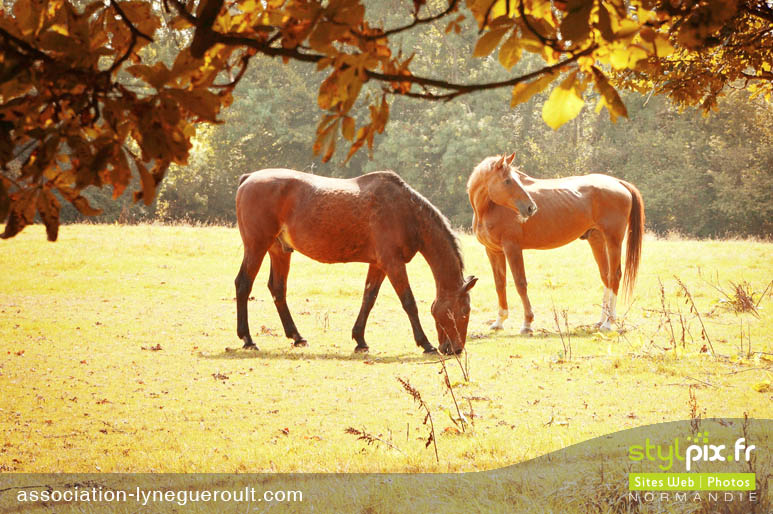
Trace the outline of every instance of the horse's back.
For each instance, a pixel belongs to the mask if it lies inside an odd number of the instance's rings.
[[[309,174],[286,169],[268,169],[254,172],[242,182],[237,193],[237,216],[244,239],[244,226],[264,225],[266,229],[254,229],[250,232],[271,233],[271,237],[279,237],[283,243],[318,261],[325,262],[371,262],[376,258],[374,238],[383,237],[383,232],[390,226],[401,227],[400,220],[396,219],[403,205],[399,198],[402,179],[392,172],[376,172],[349,179],[333,178]]]

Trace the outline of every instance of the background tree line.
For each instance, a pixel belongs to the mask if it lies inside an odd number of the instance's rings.
[[[355,0],[190,0],[4,0],[0,18],[0,221],[7,221],[3,238],[12,237],[39,216],[55,241],[59,220],[72,221],[88,216],[103,222],[165,219],[232,223],[234,194],[239,174],[265,167],[289,167],[331,176],[352,176],[379,169],[394,169],[460,226],[470,225],[465,183],[473,167],[486,155],[515,151],[520,168],[535,177],[556,177],[598,171],[635,182],[645,196],[649,228],[659,233],[677,231],[689,236],[772,235],[771,95],[773,91],[773,5],[755,0],[732,2],[617,0],[418,0],[391,2]]]
[[[306,65],[265,59],[253,64],[234,92],[234,104],[222,112],[223,124],[202,126],[194,139],[188,166],[172,165],[152,205],[133,204],[130,192],[113,201],[109,190],[87,189],[86,196],[105,213],[94,219],[105,222],[150,220],[234,223],[234,196],[239,174],[267,167],[287,167],[330,176],[347,177],[382,169],[393,169],[443,211],[456,226],[469,227],[472,214],[466,194],[466,180],[475,165],[488,155],[515,151],[520,169],[534,177],[547,178],[594,172],[608,173],[637,184],[645,198],[648,229],[663,235],[671,230],[693,237],[742,236],[771,237],[773,225],[773,107],[762,98],[751,98],[749,92],[739,89],[721,97],[719,110],[706,117],[694,107],[681,111],[663,96],[628,92],[622,94],[630,118],[612,122],[586,105],[576,118],[554,131],[543,122],[541,109],[548,95],[546,91],[511,109],[509,89],[485,91],[446,102],[430,102],[397,96],[391,104],[389,128],[376,138],[371,160],[365,152],[358,152],[347,163],[341,151],[328,163],[311,153],[318,121],[317,95],[324,75]],[[431,26],[401,36],[394,42],[406,52],[416,52],[412,66],[417,73],[429,73],[471,82],[508,75],[493,55],[483,60],[470,56],[476,39],[475,30],[446,35],[442,26]],[[172,55],[189,41],[157,38],[164,42],[146,50]],[[523,73],[537,66],[537,58],[526,54],[513,71]],[[75,221],[84,218],[69,204],[62,209],[62,221]],[[382,5],[379,14],[385,25],[394,24],[392,12]],[[372,98],[363,98],[353,110],[363,112]]]

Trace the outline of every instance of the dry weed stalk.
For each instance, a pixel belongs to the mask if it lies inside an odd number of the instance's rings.
[[[704,281],[721,294],[725,298],[721,301],[721,305],[728,306],[735,314],[750,313],[759,319],[760,317],[758,310],[759,305],[773,285],[773,281],[770,282],[759,296],[755,302],[754,296],[756,295],[750,283],[743,281],[736,283],[732,281],[729,282],[731,290],[728,292],[720,286],[717,278],[716,284],[704,279]]]
[[[425,448],[432,444],[434,445],[436,460],[439,464],[439,456],[437,448],[435,431],[430,409],[429,408],[422,398],[420,392],[412,386],[411,386],[409,382],[399,377],[396,377],[397,381],[402,385],[405,390],[413,399],[413,400],[419,404],[419,409],[426,412],[423,423],[425,426],[429,420],[430,427],[430,431],[425,444]]]
[[[712,356],[716,357],[712,342],[709,337],[699,311],[690,292],[685,284],[674,274],[674,277],[679,285],[685,293],[691,307],[690,312],[696,314],[701,326],[701,337],[707,341],[711,350]]]
[[[661,315],[660,326],[667,324],[670,330],[671,338],[671,343],[676,351],[676,339],[673,324],[671,318],[671,314],[670,310],[666,307],[665,293],[664,286],[660,278],[658,278],[660,289],[661,311]],[[681,311],[680,313],[680,320],[681,318]]]
[[[701,417],[699,410],[697,398],[695,391],[696,386],[690,385],[688,388],[688,405],[689,409],[690,421],[691,432],[695,434],[700,431]]]
[[[444,375],[443,379],[446,389],[450,392],[457,414],[458,418],[454,419],[451,415],[451,421],[457,426],[461,428],[462,432],[466,432],[466,420],[459,407],[454,390],[449,378],[448,371],[445,365],[445,359],[440,358],[441,369],[440,373]]]
[[[572,357],[571,338],[568,323],[568,315],[566,310],[562,310],[561,314],[564,320],[567,335],[567,339],[565,342],[564,337],[563,332],[562,332],[557,311],[554,304],[552,307],[555,323],[562,343],[564,355],[564,359],[571,361]]]
[[[361,440],[365,441],[369,445],[373,445],[377,446],[381,443],[392,449],[397,451],[402,454],[403,452],[398,448],[388,441],[367,432],[364,428],[361,430],[356,429],[352,427],[345,428],[345,433],[358,436],[356,440]]]
[[[465,382],[469,382],[469,367],[468,354],[464,348],[462,351],[465,355],[464,364],[462,364],[459,354],[452,351],[452,354],[455,358],[460,367]],[[457,338],[456,340],[461,340],[460,334],[458,331],[457,324],[455,320],[455,317],[451,311],[447,311],[447,315],[453,322],[453,326],[455,327]],[[444,328],[444,332],[447,338],[451,339],[448,334]]]

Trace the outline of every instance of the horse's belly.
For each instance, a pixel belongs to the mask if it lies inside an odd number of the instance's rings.
[[[523,248],[538,249],[544,250],[557,248],[565,245],[577,239],[593,226],[593,222],[590,216],[573,213],[563,213],[548,219],[544,216],[539,219],[529,219],[523,226]]]
[[[576,234],[564,235],[562,236],[564,237],[532,241],[528,248],[543,250],[555,249],[570,243],[578,239],[585,231],[583,231]]]
[[[373,258],[368,240],[364,237],[355,237],[350,233],[346,234],[337,232],[321,232],[324,236],[302,232],[285,230],[279,234],[283,245],[291,248],[319,262],[328,263],[363,262],[371,262]]]

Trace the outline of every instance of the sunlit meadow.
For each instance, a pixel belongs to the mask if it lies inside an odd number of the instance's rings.
[[[645,240],[640,275],[632,302],[617,305],[624,319],[619,333],[599,334],[591,326],[599,317],[603,289],[588,244],[580,240],[558,250],[525,252],[529,291],[536,317],[534,337],[519,336],[521,305],[511,279],[508,286],[511,317],[501,333],[487,330],[498,308],[490,268],[483,249],[471,235],[461,235],[466,271],[481,278],[474,290],[466,356],[446,361],[450,390],[437,356],[426,356],[414,345],[408,320],[387,281],[365,330],[371,353],[354,355],[350,333],[360,305],[366,264],[321,265],[295,253],[288,283],[288,304],[308,348],[293,348],[284,335],[267,286],[268,260],[260,271],[249,303],[251,328],[260,351],[243,351],[235,333],[234,279],[242,258],[238,230],[229,227],[64,225],[57,243],[48,243],[39,225],[0,245],[0,442],[0,470],[20,472],[290,472],[470,471],[498,468],[624,428],[693,417],[773,417],[773,327],[771,291],[773,243],[742,241]],[[436,290],[428,267],[419,254],[408,267],[424,328],[431,340],[437,340],[429,308]],[[424,414],[396,378],[404,379],[419,392],[432,413],[438,456],[426,444],[430,429]],[[735,312],[731,303],[734,284],[745,284],[759,314]],[[372,436],[370,443],[347,431],[350,427]]]

